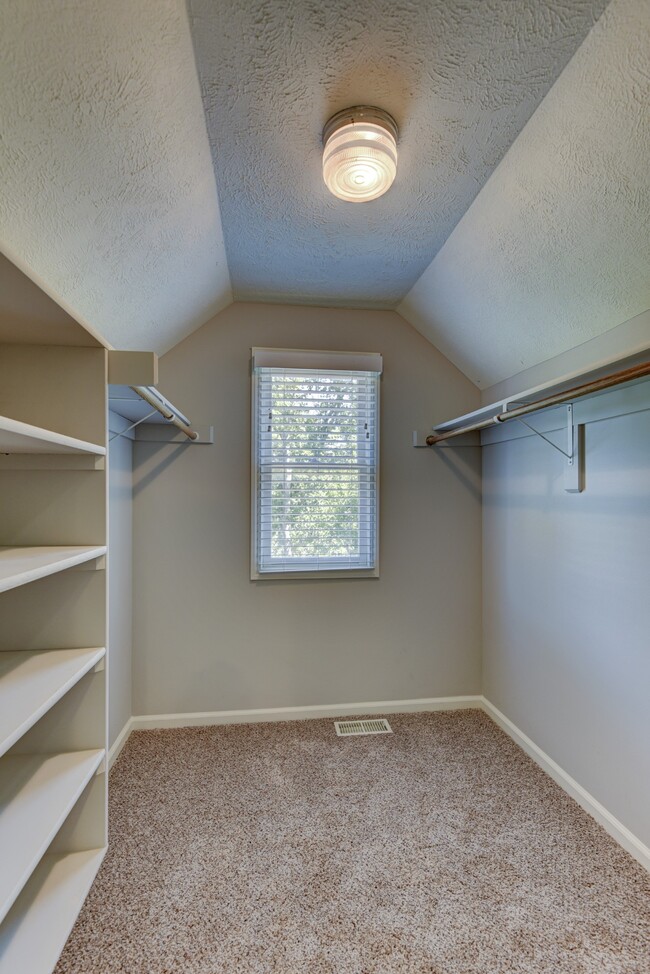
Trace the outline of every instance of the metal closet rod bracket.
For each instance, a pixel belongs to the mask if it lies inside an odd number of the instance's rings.
[[[565,460],[564,489],[570,493],[580,493],[584,488],[584,424],[574,424],[574,403],[562,403],[550,408],[556,408],[561,405],[566,409],[566,450],[534,427],[520,416],[510,415],[508,411],[532,411],[529,403],[511,402],[505,405],[505,411],[467,429],[462,429],[459,434],[456,430],[440,435],[434,429],[432,433],[420,430],[413,431],[412,446],[421,448],[434,446],[438,448],[447,447],[456,449],[465,447],[474,448],[481,445],[477,442],[459,442],[457,436],[464,433],[471,440],[471,434],[477,435],[477,429],[483,429],[503,424],[510,420],[516,420],[562,455]]]
[[[157,410],[152,410],[144,416],[132,423],[124,429],[116,433],[109,437],[109,442],[111,442],[115,439],[127,434],[134,429],[157,413]]]
[[[574,403],[563,404],[566,414],[566,439],[567,449],[565,450],[536,428],[519,416],[512,417],[518,422],[540,438],[565,458],[564,488],[567,493],[580,493],[584,488],[584,424],[574,424]],[[505,409],[517,410],[525,403],[508,403]],[[504,417],[500,422],[506,422]]]
[[[469,433],[476,433],[526,415],[560,405],[567,405],[567,453],[534,428],[529,427],[534,433],[541,436],[566,457],[565,490],[573,493],[580,492],[583,488],[584,448],[584,424],[575,425],[573,410],[575,400],[601,392],[629,382],[650,377],[650,361],[646,360],[611,373],[597,375],[592,372],[592,378],[578,385],[523,404],[503,404],[503,411],[493,415],[485,415],[492,407],[486,407],[436,427],[426,436],[417,431],[413,435],[413,446],[437,447],[448,441]]]

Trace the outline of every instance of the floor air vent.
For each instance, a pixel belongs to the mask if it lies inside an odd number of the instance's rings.
[[[337,736],[354,736],[378,734],[393,733],[387,718],[360,720],[344,721],[335,721],[334,724]]]

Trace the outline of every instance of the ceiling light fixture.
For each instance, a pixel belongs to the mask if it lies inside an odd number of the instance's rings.
[[[383,195],[391,186],[395,178],[397,167],[397,142],[398,130],[394,119],[386,112],[377,108],[360,106],[337,112],[326,124],[323,131],[323,178],[329,190],[340,199],[353,202],[365,202]]]

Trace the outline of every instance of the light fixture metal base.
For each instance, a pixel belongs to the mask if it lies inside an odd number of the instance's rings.
[[[325,145],[330,137],[341,127],[361,121],[378,125],[386,129],[393,137],[396,142],[398,138],[398,128],[396,122],[390,114],[382,109],[376,107],[363,105],[344,109],[333,115],[326,123],[323,129],[323,144]]]

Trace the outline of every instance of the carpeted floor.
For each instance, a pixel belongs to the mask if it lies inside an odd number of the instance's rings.
[[[112,773],[110,806],[111,848],[58,966],[55,974],[447,974],[647,974],[650,970],[650,877],[481,712],[390,716],[395,735],[339,739],[330,720],[139,732],[132,735]]]

